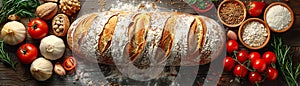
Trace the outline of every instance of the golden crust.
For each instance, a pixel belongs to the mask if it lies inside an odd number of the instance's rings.
[[[72,39],[70,39],[72,43],[73,44],[69,44],[72,46],[73,53],[74,52],[78,54],[80,54],[80,50],[79,46],[81,43],[82,39],[86,34],[88,32],[89,28],[92,24],[92,22],[97,16],[97,14],[93,14],[85,18],[80,22],[79,23],[77,27],[75,28],[74,29],[73,35]]]
[[[100,33],[100,37],[98,43],[98,48],[100,52],[101,55],[103,55],[103,53],[107,50],[111,43],[112,38],[116,25],[117,25],[118,17],[119,16],[115,15],[113,16],[108,20],[107,24],[105,24],[104,28],[101,34]]]
[[[140,14],[137,14],[134,18],[134,20],[130,25],[128,29],[129,40],[129,44],[127,44],[126,49],[128,49],[129,59],[132,62],[136,60],[141,54],[144,49],[146,42],[146,37],[148,30],[150,27],[150,16],[148,14],[144,13]]]
[[[205,38],[206,29],[205,25],[202,20],[199,16],[196,16],[192,24],[191,23],[191,27],[189,31],[188,38],[188,52],[191,56],[191,54],[195,54],[199,55],[202,49],[201,48],[203,47]]]
[[[159,48],[156,54],[158,54],[154,57],[154,61],[155,60],[160,63],[164,62],[169,56],[171,53],[171,49],[173,45],[174,39],[175,29],[174,31],[176,24],[175,26],[176,22],[175,24],[176,20],[176,17],[171,17],[169,18],[168,18],[164,27],[161,39],[159,44],[158,47]]]

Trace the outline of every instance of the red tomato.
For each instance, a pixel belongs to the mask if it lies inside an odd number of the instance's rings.
[[[29,64],[31,63],[37,58],[38,54],[38,49],[32,44],[23,44],[22,47],[21,45],[17,51],[17,54],[18,58],[21,62],[21,63],[25,64]]]
[[[259,53],[257,52],[252,52],[248,54],[248,57],[250,61],[250,64],[254,63],[252,62],[255,61],[256,59],[260,59],[261,58]]]
[[[68,56],[68,58],[67,56],[63,62],[63,65],[64,69],[69,71],[75,69],[75,68],[77,64],[77,60],[72,56]]]
[[[228,42],[227,40],[226,48],[228,53],[232,53],[234,51],[238,50],[239,47],[237,41],[235,40],[229,40]]]
[[[230,71],[234,68],[235,64],[235,62],[232,57],[227,56],[226,59],[225,57],[223,62],[224,68],[225,71]]]
[[[254,1],[249,3],[249,7],[248,12],[250,16],[256,17],[260,15],[261,13],[262,15],[263,10],[266,5],[266,4],[267,3],[263,2]]]
[[[43,38],[47,35],[48,31],[48,26],[47,24],[44,20],[37,18],[33,19],[28,23],[28,32],[30,36],[34,39],[39,39]]]
[[[276,63],[276,56],[273,52],[269,51],[268,51],[264,53],[262,57],[266,62],[267,64],[268,65],[272,63]]]
[[[267,70],[267,79],[270,80],[276,80],[278,76],[278,70],[272,67],[269,67]]]
[[[250,82],[250,83],[255,84],[256,83],[260,83],[262,81],[262,77],[261,74],[260,74],[256,72],[250,72],[248,77]]]
[[[241,65],[241,64],[237,64],[239,65],[236,65],[233,71],[234,75],[234,76],[243,78],[246,77],[246,76],[248,72],[247,68]]]
[[[258,71],[256,72],[263,72],[266,68],[266,62],[262,59],[257,59],[252,63],[252,67]]]
[[[248,52],[245,50],[240,50],[239,52],[238,50],[237,56],[236,56],[238,61],[241,63],[243,63],[248,60]]]

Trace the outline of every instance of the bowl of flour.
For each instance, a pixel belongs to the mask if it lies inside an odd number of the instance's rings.
[[[294,22],[294,15],[293,11],[287,4],[280,2],[273,2],[275,3],[271,3],[266,9],[264,13],[264,20],[268,25],[271,31],[280,33],[289,30],[292,26]]]

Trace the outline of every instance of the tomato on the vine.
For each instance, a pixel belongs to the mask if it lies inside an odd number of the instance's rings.
[[[239,64],[237,65],[236,65],[233,71],[234,75],[234,76],[243,78],[246,77],[247,73],[248,73],[248,69],[240,64]]]
[[[37,58],[38,54],[38,49],[32,44],[25,44],[21,45],[17,51],[17,54],[18,58],[21,62],[21,63],[25,64],[29,64],[31,63]]]
[[[270,80],[276,80],[278,76],[278,70],[272,67],[269,67],[267,70],[267,79]]]
[[[43,20],[39,18],[37,18],[30,20],[30,22],[28,24],[28,32],[30,36],[34,39],[39,39],[43,38],[47,35],[48,31],[48,27],[47,23]]]
[[[236,56],[238,61],[243,64],[244,62],[248,60],[248,52],[245,50],[240,50],[239,52],[238,50],[237,56]]]
[[[276,63],[276,56],[273,52],[269,51],[268,51],[264,53],[262,57],[266,62],[267,64],[268,65],[272,63]]]
[[[262,82],[262,78],[261,74],[260,74],[257,72],[252,72],[252,70],[249,74],[248,78],[250,82],[250,83],[255,84],[253,83],[258,83]]]
[[[252,52],[248,54],[248,58],[249,58],[251,65],[256,59],[260,59],[261,58],[259,53],[257,52]]]
[[[229,40],[228,42],[227,40],[226,48],[228,53],[232,53],[233,51],[237,51],[239,47],[238,44],[239,43],[235,40]]]
[[[258,72],[263,72],[266,68],[266,62],[262,59],[256,59],[252,64],[253,69],[254,69]]]
[[[230,71],[234,68],[235,64],[235,62],[232,57],[226,56],[223,61],[224,69],[226,71]]]

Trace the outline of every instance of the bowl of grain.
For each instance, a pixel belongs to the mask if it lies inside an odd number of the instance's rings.
[[[264,20],[268,25],[271,31],[272,30],[273,32],[277,32],[279,33],[284,32],[290,29],[292,26],[294,22],[294,15],[293,11],[287,4],[280,2],[273,2],[275,3],[271,3],[266,9],[264,13]]]
[[[247,13],[245,5],[241,1],[237,0],[225,0],[221,2],[218,7],[218,17],[223,24],[229,27],[237,27],[246,19],[246,15]]]
[[[239,39],[243,45],[250,49],[251,49],[255,50],[260,49],[266,46],[269,41],[270,37],[270,31],[267,24],[262,20],[258,18],[250,18],[248,19],[242,23],[240,27],[239,26],[238,35]]]

